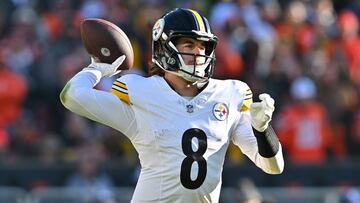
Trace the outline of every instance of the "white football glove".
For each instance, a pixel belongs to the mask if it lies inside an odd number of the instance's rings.
[[[117,70],[118,67],[122,64],[126,57],[127,56],[123,55],[119,57],[111,64],[97,62],[92,56],[91,59],[91,64],[86,68],[93,68],[98,70],[101,72],[102,76],[103,77],[107,76],[110,77],[120,72],[122,70]]]
[[[269,94],[264,93],[259,95],[260,102],[255,102],[250,105],[251,124],[256,130],[263,133],[268,126],[271,120],[273,112],[275,108],[274,105],[274,101]]]

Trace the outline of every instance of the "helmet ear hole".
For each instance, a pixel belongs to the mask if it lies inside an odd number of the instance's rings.
[[[175,58],[171,57],[170,57],[167,62],[167,63],[171,65],[175,65],[176,61]]]

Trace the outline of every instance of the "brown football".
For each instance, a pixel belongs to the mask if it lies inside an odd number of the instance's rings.
[[[127,57],[120,67],[118,67],[118,70],[126,70],[132,67],[134,58],[133,50],[129,39],[125,33],[116,25],[108,21],[102,19],[94,18],[90,18],[84,20],[81,25],[81,37],[86,50],[91,56],[104,63],[111,63],[115,61],[119,56],[124,55]]]

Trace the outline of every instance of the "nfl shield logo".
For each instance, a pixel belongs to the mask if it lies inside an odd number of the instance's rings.
[[[192,113],[193,111],[193,105],[189,104],[190,105],[186,105],[186,108],[188,113]]]
[[[226,104],[222,103],[216,103],[213,108],[213,113],[216,119],[220,121],[224,121],[227,118],[228,114],[228,106],[227,108]]]

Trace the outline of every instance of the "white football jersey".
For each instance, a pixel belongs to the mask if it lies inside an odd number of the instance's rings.
[[[190,99],[185,98],[176,93],[161,76],[154,76],[147,78],[133,74],[124,75],[114,82],[110,93],[95,90],[91,88],[100,79],[96,72],[85,70],[76,75],[65,88],[69,89],[65,95],[63,104],[73,111],[94,120],[110,126],[124,133],[131,141],[138,153],[141,165],[141,171],[132,201],[134,203],[160,202],[165,203],[200,202],[218,202],[220,193],[222,172],[225,154],[231,140],[258,166],[269,173],[275,168],[281,167],[282,157],[281,147],[276,156],[272,158],[261,157],[258,153],[257,141],[253,133],[250,120],[249,107],[252,102],[252,92],[245,83],[234,80],[220,80],[210,79],[208,85],[196,96]]]

